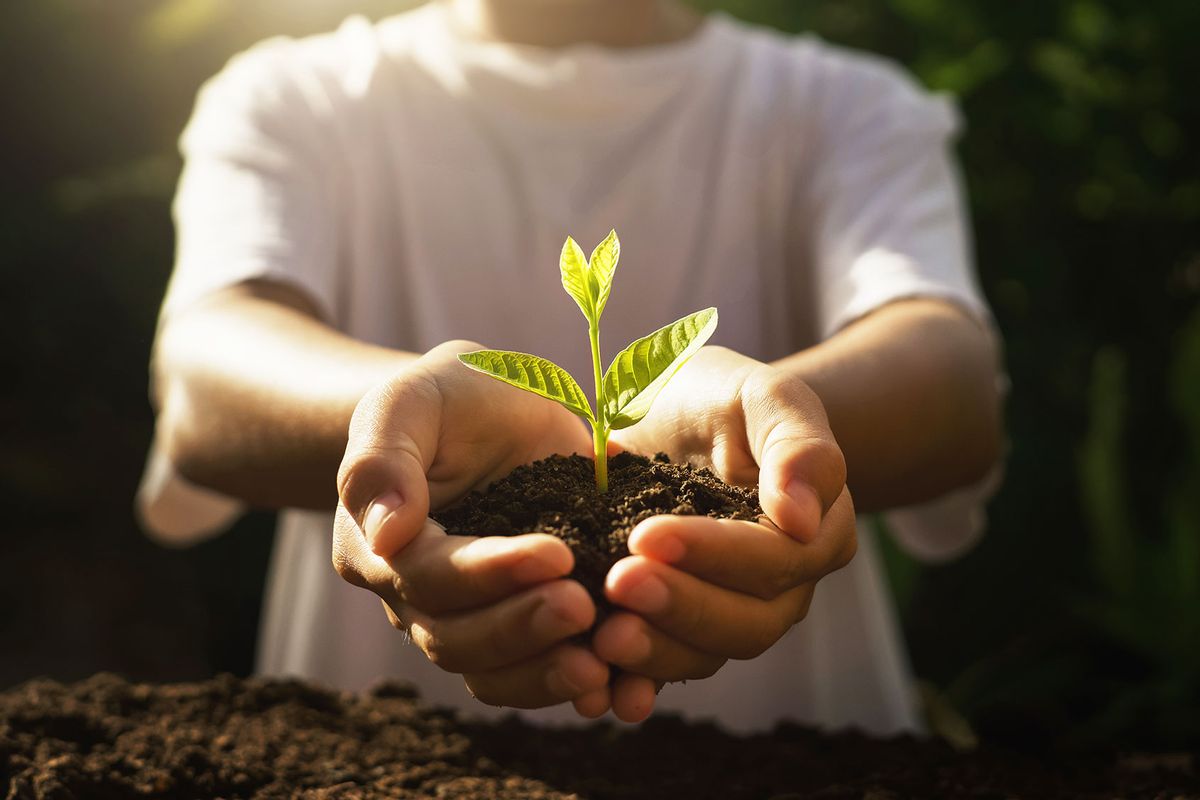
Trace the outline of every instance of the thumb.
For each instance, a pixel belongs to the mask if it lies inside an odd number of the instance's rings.
[[[426,473],[435,451],[440,423],[442,398],[435,382],[419,376],[410,370],[369,393],[359,402],[351,421],[347,449],[338,473],[338,491],[341,504],[363,533],[368,545],[375,554],[389,558],[404,548],[421,530],[429,512],[430,500]]]
[[[743,410],[746,421],[747,439],[759,468],[759,496],[764,512],[778,527],[800,541],[807,542],[815,539],[822,519],[846,487],[846,466],[844,457],[830,429],[823,406],[814,392],[799,378],[780,377],[776,372],[766,384],[751,384],[743,388]]]

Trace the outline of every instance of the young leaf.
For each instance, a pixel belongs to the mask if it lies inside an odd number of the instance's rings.
[[[565,370],[546,359],[519,352],[488,350],[481,350],[458,355],[459,360],[470,368],[559,403],[574,413],[592,422],[594,417],[586,396],[572,376]]]
[[[595,314],[597,321],[603,313],[611,291],[614,276],[620,253],[620,244],[615,230],[611,230],[607,237],[594,249],[589,260],[590,275],[594,281],[596,290]]]
[[[717,325],[717,308],[708,308],[678,320],[631,344],[615,357],[603,379],[603,400],[606,420],[614,430],[632,426],[647,414],[654,399],[669,380],[683,365],[711,336]]]
[[[591,322],[597,320],[598,316],[595,312],[595,294],[590,283],[590,271],[582,249],[572,238],[568,237],[564,244],[560,258],[560,269],[563,287],[579,306],[585,317]]]

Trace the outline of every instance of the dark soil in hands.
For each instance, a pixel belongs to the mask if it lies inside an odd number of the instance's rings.
[[[447,712],[422,707],[409,687],[391,684],[367,695],[329,692],[291,681],[241,680],[226,676],[202,683],[167,686],[133,685],[111,675],[100,675],[71,686],[39,679],[0,695],[0,797],[14,800],[140,798],[460,798],[467,800],[659,800],[666,798],[748,800],[953,798],[1161,798],[1165,800],[1200,798],[1200,754],[1103,754],[1046,759],[991,750],[959,755],[942,744],[903,737],[883,741],[852,733],[831,735],[786,725],[771,735],[735,738],[710,725],[689,725],[673,718],[654,718],[638,728],[621,729],[603,724],[580,730],[538,730],[514,719],[498,724],[467,724]]]
[[[575,568],[570,577],[579,581],[595,600],[601,619],[610,607],[602,594],[605,577],[612,565],[629,554],[627,543],[630,532],[639,522],[658,514],[693,515],[750,520],[763,516],[756,490],[727,485],[710,470],[670,463],[664,453],[652,459],[623,452],[608,460],[609,491],[602,494],[596,489],[593,460],[580,456],[553,456],[517,469],[482,492],[473,492],[455,504],[431,515],[452,534],[487,536],[545,532],[562,538],[575,554]]]

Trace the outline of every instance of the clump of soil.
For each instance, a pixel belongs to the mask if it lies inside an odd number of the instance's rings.
[[[535,531],[561,537],[574,551],[576,566],[571,576],[588,589],[602,617],[609,608],[603,596],[604,579],[612,565],[629,554],[627,543],[630,532],[639,522],[658,514],[691,515],[754,520],[763,515],[756,490],[728,485],[709,469],[671,463],[661,452],[652,459],[626,452],[609,458],[607,493],[596,491],[593,460],[580,456],[553,456],[517,469],[482,492],[473,492],[455,504],[431,515],[451,534],[514,536]]]
[[[941,744],[905,736],[882,741],[854,733],[824,734],[795,726],[782,726],[771,735],[735,738],[710,725],[688,725],[675,718],[654,718],[635,730],[602,724],[573,730],[536,729],[513,718],[495,725],[460,722],[452,713],[423,707],[410,687],[390,683],[368,694],[333,693],[298,682],[222,677],[201,683],[166,686],[138,685],[104,674],[70,686],[39,679],[0,695],[0,796],[11,800],[75,798],[279,798],[344,799],[445,797],[469,800],[654,800],[846,798],[885,800],[944,797],[977,798],[1200,798],[1200,753],[1122,755],[1114,752],[1047,760],[987,749],[962,755]]]

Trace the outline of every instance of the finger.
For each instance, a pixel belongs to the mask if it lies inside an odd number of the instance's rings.
[[[465,683],[474,697],[489,705],[519,708],[541,708],[587,696],[607,686],[609,679],[609,668],[584,648],[568,645],[561,645],[522,663],[495,670],[464,675]]]
[[[628,723],[640,723],[650,716],[654,708],[658,687],[653,680],[640,675],[625,673],[617,677],[612,688],[612,711],[622,721]]]
[[[468,610],[492,604],[534,584],[566,576],[574,568],[574,558],[570,549],[561,539],[545,534],[528,534],[510,537],[485,537],[449,536],[434,525],[420,534],[390,562],[406,602],[428,614],[435,615]]]
[[[819,534],[819,540],[829,542],[833,560],[828,563],[830,573],[849,564],[857,552],[857,528],[856,515],[851,494],[847,486],[826,515]]]
[[[407,637],[408,631],[408,626],[392,609],[390,605],[385,601],[380,600],[385,612],[385,613],[392,627],[403,632]]]
[[[724,664],[726,659],[703,652],[662,633],[635,614],[618,613],[609,617],[599,626],[592,638],[593,650],[599,658],[626,671],[664,682],[707,678],[716,673]]]
[[[419,367],[411,367],[405,373],[370,393],[359,402],[351,421],[347,448],[338,473],[338,490],[341,503],[366,537],[367,543],[376,554],[390,556],[402,549],[420,530],[429,511],[429,495],[426,473],[436,448],[442,401],[436,382],[428,378]]]
[[[809,544],[803,544],[781,531],[767,519],[763,523],[696,516],[656,516],[639,523],[631,532],[628,542],[630,552],[668,564],[715,585],[768,600],[802,584],[815,581],[844,564],[845,537],[854,538],[853,513],[845,525],[844,502],[838,501],[822,525],[822,532]]]
[[[710,584],[684,572],[641,556],[629,556],[613,566],[606,579],[605,592],[610,602],[640,614],[660,631],[704,652],[726,658],[745,659],[755,658],[771,646],[807,613],[813,586],[808,584],[786,592],[771,600],[765,600]]]
[[[401,620],[406,623],[412,639],[438,668],[455,673],[491,671],[523,661],[547,650],[565,638],[584,632],[594,623],[596,613],[594,604],[584,588],[575,581],[560,580],[544,584],[479,610],[448,616],[430,616],[407,606],[393,609]]]
[[[822,518],[841,494],[846,482],[846,467],[844,457],[830,429],[824,408],[817,396],[803,381],[769,370],[747,379],[741,394],[748,444],[759,469],[759,496],[764,512],[784,531],[802,541],[811,541],[816,535]]]
[[[374,553],[368,546],[358,525],[343,505],[339,504],[335,512],[332,554],[333,566],[338,575],[351,584],[374,592],[386,603],[394,608],[402,605],[403,601],[395,572],[385,559]],[[446,535],[434,524],[428,520],[418,537],[422,535]]]
[[[609,711],[611,707],[611,690],[606,686],[576,698],[572,702],[577,713],[588,719],[597,719]]]

